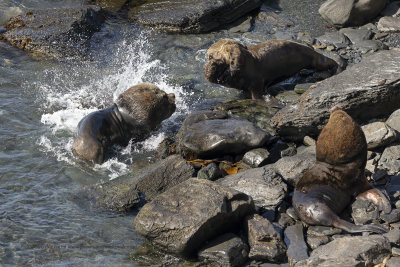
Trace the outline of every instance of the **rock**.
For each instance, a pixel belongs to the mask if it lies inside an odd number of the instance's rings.
[[[235,174],[226,176],[216,182],[220,184],[220,185],[231,188],[244,193],[252,197],[256,206],[268,210],[272,210],[279,206],[285,197],[287,192],[287,186],[279,175],[272,169],[266,166],[264,167],[251,169]]]
[[[158,28],[169,32],[182,33],[197,33],[208,32],[212,30],[228,24],[232,22],[253,10],[261,6],[260,0],[243,0],[235,1],[231,0],[225,1],[215,1],[209,0],[205,1],[185,0],[177,0],[172,2],[165,0],[157,0],[148,2],[136,8],[131,14],[131,19],[137,19],[140,23]]]
[[[3,7],[0,11],[0,25],[5,25],[11,18],[21,14],[23,12],[21,8],[17,7],[10,7],[3,9]]]
[[[293,220],[290,216],[285,213],[279,213],[278,222],[279,225],[283,228],[285,228],[290,225],[294,225],[295,224],[295,220]]]
[[[323,35],[316,38],[317,41],[322,44],[327,44],[325,45],[331,44],[337,48],[344,48],[351,43],[349,41],[343,33],[339,32],[328,32]]]
[[[343,259],[352,259],[369,265],[381,263],[385,257],[389,256],[391,248],[387,239],[379,235],[372,235],[370,236],[346,236],[332,241],[325,245],[319,247],[312,252],[309,259],[308,258],[307,263],[317,262],[322,265],[317,266],[338,266],[343,263]]]
[[[249,246],[250,246],[249,258],[252,260],[263,261],[278,262],[282,261],[285,257],[286,247],[282,240],[280,233],[276,230],[270,221],[256,214],[246,218],[245,227],[247,233]]]
[[[229,27],[229,32],[232,33],[242,33],[249,32],[253,26],[252,25],[253,18],[250,16],[246,18],[243,19],[245,20],[241,20],[237,21],[240,23],[233,23],[232,27],[230,29]]]
[[[217,165],[216,163],[210,163],[205,167],[200,170],[197,175],[197,178],[201,179],[205,179],[209,180],[214,181],[223,176],[221,171]]]
[[[398,209],[394,209],[388,214],[382,213],[380,216],[381,219],[385,221],[385,223],[389,223],[387,224],[398,222],[400,221],[400,210]]]
[[[394,111],[387,120],[386,123],[387,125],[398,132],[400,132],[400,109]]]
[[[136,232],[151,240],[156,245],[169,253],[187,257],[193,256],[196,251],[203,246],[204,242],[224,233],[236,230],[243,218],[248,215],[253,214],[255,210],[251,197],[232,189],[223,187],[208,180],[192,178],[178,185],[159,195],[152,202],[145,204],[136,217],[134,223]]]
[[[254,168],[260,167],[268,163],[268,161],[270,154],[267,149],[262,148],[258,148],[249,151],[244,154],[242,161],[247,164],[253,167]]]
[[[372,39],[373,33],[371,30],[364,28],[343,28],[338,31],[341,33],[349,39],[352,44],[356,45],[363,41]]]
[[[337,235],[342,233],[342,230],[338,228],[333,227],[319,226],[310,226],[307,231],[307,235],[312,236],[318,237],[329,236]]]
[[[176,141],[177,145],[177,152],[181,154],[186,158],[211,158],[221,156],[239,154],[255,148],[263,146],[269,139],[269,134],[247,120],[234,117],[229,117],[225,112],[199,111],[188,115],[177,135]]]
[[[211,266],[219,266],[238,267],[243,266],[244,262],[248,259],[248,253],[249,248],[239,237],[232,233],[227,233],[212,240],[205,246],[207,247],[202,248],[198,255],[200,260],[207,260],[207,263]]]
[[[399,173],[400,171],[400,145],[396,145],[394,146],[390,146],[386,148],[383,152],[378,164],[383,168],[387,170],[389,175],[395,175]]]
[[[294,87],[294,91],[298,94],[302,94],[310,88],[314,83],[304,83],[302,84],[296,84],[295,89]]]
[[[365,267],[370,266],[359,260],[357,260],[353,258],[340,258],[336,259],[330,259],[326,260],[314,259],[310,259],[302,261],[295,265],[295,267],[334,267],[338,266],[347,267]]]
[[[326,244],[332,240],[329,236],[318,236],[320,237],[314,236],[307,236],[307,243],[312,250],[313,248],[313,250],[322,245],[324,245]]]
[[[134,178],[136,180],[135,184],[137,189],[146,196],[146,200],[149,201],[161,193],[176,185],[181,183],[194,176],[195,171],[193,167],[184,160],[181,156],[177,155],[172,155],[163,160],[157,162],[151,165],[144,170],[141,174]]]
[[[388,267],[396,267],[400,266],[400,257],[391,257],[387,262],[385,266]]]
[[[400,1],[394,1],[390,3],[389,3],[381,13],[382,16],[391,16],[396,17],[400,16]]]
[[[2,35],[5,39],[13,45],[37,56],[41,56],[59,59],[69,57],[86,57],[90,46],[89,41],[94,32],[99,31],[105,19],[102,9],[96,6],[87,6],[76,8],[63,8],[39,10],[30,11],[23,15],[16,16],[9,21],[5,27],[9,30]]]
[[[378,24],[377,26],[379,31],[384,32],[400,32],[400,18],[398,17],[391,17],[387,16],[379,19]]]
[[[293,156],[284,157],[279,160],[271,166],[274,169],[282,176],[285,181],[292,186],[294,186],[305,172],[314,165],[315,161],[315,146],[306,148],[302,153],[299,153]]]
[[[334,25],[335,27],[354,26],[359,26],[364,24],[378,15],[383,9],[386,5],[387,1],[385,0],[368,0],[364,1],[350,0],[329,0],[324,3],[320,6],[319,12],[324,19],[329,23]]]
[[[379,218],[379,211],[378,207],[371,202],[367,200],[365,200],[357,199],[352,205],[352,213],[351,215],[356,225],[368,224],[374,222],[376,222]]]
[[[374,122],[361,127],[365,135],[367,141],[368,147],[368,149],[374,149],[380,147],[385,146],[395,141],[397,138],[395,131],[388,126],[383,122]]]
[[[94,207],[107,210],[118,212],[126,212],[138,208],[142,202],[138,192],[131,183],[125,179],[120,178],[98,185],[86,186],[78,193],[78,197],[82,196],[92,202]]]
[[[284,234],[285,237],[284,240],[287,247],[287,255],[289,263],[290,266],[294,266],[297,262],[304,260],[308,258],[308,250],[305,240],[304,242],[303,229],[303,225],[300,223],[297,224],[292,226],[288,226],[285,231]]]
[[[391,229],[388,233],[383,234],[384,237],[388,239],[391,244],[395,246],[399,246],[400,244],[400,232],[399,228],[393,228],[395,229]]]
[[[93,4],[98,5],[102,7],[103,9],[108,11],[115,12],[119,11],[129,0],[88,0]]]
[[[368,121],[371,119],[389,115],[398,108],[398,104],[400,100],[400,50],[395,49],[378,52],[364,58],[362,62],[354,65],[339,74],[318,83],[303,94],[297,102],[282,109],[274,115],[270,122],[272,127],[274,128],[279,136],[288,140],[300,141],[307,135],[316,137],[322,128],[327,123],[329,116],[329,109],[336,105],[343,109],[359,123]]]
[[[305,136],[303,140],[303,144],[306,146],[316,146],[316,141],[312,138],[308,136]]]

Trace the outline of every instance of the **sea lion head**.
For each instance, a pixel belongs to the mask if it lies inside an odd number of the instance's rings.
[[[316,157],[318,161],[325,162],[333,165],[349,163],[358,160],[362,165],[366,163],[367,153],[367,145],[364,133],[359,125],[344,111],[339,108],[333,108],[328,122],[319,135],[316,146]]]
[[[143,129],[153,130],[155,128],[165,119],[171,116],[176,111],[175,96],[173,93],[169,94],[166,93],[155,85],[147,83],[143,83],[134,86],[122,93],[117,99],[116,104],[124,120],[128,125],[130,127],[143,127]]]
[[[244,70],[246,62],[250,60],[252,56],[245,46],[232,39],[221,39],[210,47],[207,51],[206,57],[207,57],[204,69],[205,78],[210,82],[223,85],[228,87],[237,88],[241,88],[239,73]]]

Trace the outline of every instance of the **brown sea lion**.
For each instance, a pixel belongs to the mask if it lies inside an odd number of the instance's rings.
[[[85,160],[97,163],[102,163],[104,158],[104,153],[107,148],[114,144],[118,144],[125,147],[132,138],[136,141],[144,140],[163,120],[171,116],[176,108],[174,94],[167,94],[156,86],[148,83],[144,83],[132,87],[121,94],[118,98],[115,104],[108,108],[91,113],[84,117],[78,124],[78,132],[72,147],[74,154]]]
[[[207,52],[207,59],[204,68],[205,77],[208,81],[228,87],[239,89],[250,92],[252,99],[261,99],[265,89],[273,83],[293,75],[299,71],[306,68],[311,68],[319,71],[326,70],[337,71],[338,65],[335,61],[316,52],[311,48],[302,44],[285,40],[271,40],[251,46],[245,46],[234,40],[230,39],[221,39],[210,47]]]
[[[382,233],[388,231],[384,228],[377,225],[356,225],[341,219],[337,214],[341,213],[351,202],[352,197],[367,199],[375,203],[380,209],[387,213],[391,212],[391,204],[383,193],[370,185],[365,175],[365,169],[367,158],[367,143],[363,132],[360,127],[347,113],[340,109],[335,108],[331,113],[328,123],[323,129],[318,138],[316,146],[316,162],[314,166],[305,173],[296,185],[292,201],[295,210],[303,222],[313,225],[333,226],[352,233],[369,231],[371,232]]]

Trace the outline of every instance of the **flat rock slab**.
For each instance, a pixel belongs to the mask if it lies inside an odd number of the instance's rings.
[[[365,135],[367,143],[368,149],[374,149],[380,147],[385,146],[395,141],[397,138],[395,131],[383,122],[374,122],[361,127]]]
[[[266,167],[262,167],[260,168],[254,168],[233,175],[229,175],[216,181],[221,185],[240,191],[252,197],[256,206],[269,210],[274,210],[284,199],[287,193],[287,186],[282,179],[273,169]]]
[[[299,262],[308,258],[308,250],[307,245],[304,239],[303,230],[303,225],[300,223],[297,224],[292,226],[288,226],[285,231],[284,234],[284,240],[286,245],[288,249],[287,251],[287,255],[289,263],[290,266],[294,266],[297,262]]]
[[[157,1],[151,1],[136,8],[134,14],[133,19],[137,19],[140,23],[158,28],[169,32],[186,33],[197,33],[208,32],[232,22],[253,10],[260,7],[262,1],[256,0],[206,0],[202,1],[192,0],[175,0],[171,1],[165,0],[159,0]]]
[[[89,41],[94,32],[99,31],[105,19],[104,13],[100,7],[96,6],[88,6],[77,8],[63,8],[39,10],[28,11],[26,14],[17,16],[11,19],[6,26],[7,30],[1,37],[5,39],[13,45],[37,56],[43,57],[48,57],[58,59],[68,57],[85,57],[90,46]]]
[[[287,106],[277,113],[271,120],[271,126],[274,127],[278,135],[288,140],[300,141],[307,135],[316,137],[327,122],[329,118],[329,111],[333,106],[338,105],[350,115],[358,122],[366,122],[371,119],[390,115],[395,110],[399,108],[400,98],[400,49],[398,49],[380,51],[368,57],[364,58],[362,62],[351,67],[341,73],[316,84],[304,93],[297,102],[292,105]]]
[[[254,213],[255,209],[253,201],[250,197],[245,194],[232,189],[221,186],[208,180],[192,178],[157,196],[152,202],[148,203],[143,207],[135,218],[134,225],[137,232],[149,239],[157,246],[169,253],[185,257],[193,256],[197,250],[203,246],[204,242],[224,233],[235,230],[239,227],[244,217]]]

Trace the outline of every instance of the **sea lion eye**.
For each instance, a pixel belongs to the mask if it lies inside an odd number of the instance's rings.
[[[208,59],[211,60],[213,59],[213,56],[212,55],[208,55]]]

